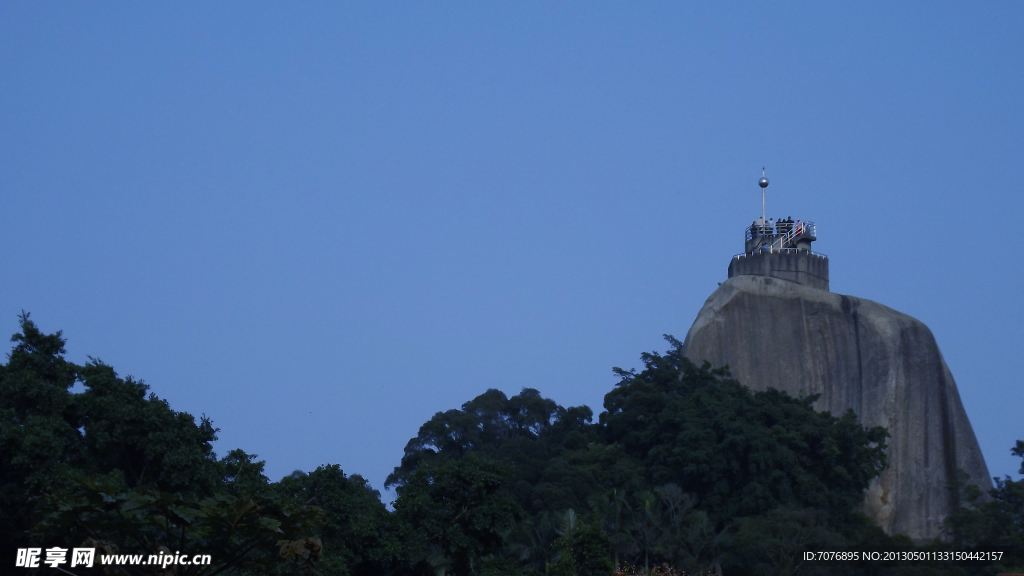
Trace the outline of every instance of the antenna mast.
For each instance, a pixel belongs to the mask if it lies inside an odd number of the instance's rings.
[[[766,189],[769,183],[768,179],[765,176],[765,169],[763,166],[762,173],[762,177],[758,183],[762,190],[762,223],[761,221],[762,230],[764,229],[763,227],[767,226],[766,214],[765,205],[765,195]]]

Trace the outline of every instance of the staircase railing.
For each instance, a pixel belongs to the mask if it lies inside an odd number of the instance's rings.
[[[769,247],[769,252],[774,252],[778,243],[778,249],[785,248],[795,237],[803,235],[806,228],[805,223],[799,222],[793,226],[784,234],[778,237]]]

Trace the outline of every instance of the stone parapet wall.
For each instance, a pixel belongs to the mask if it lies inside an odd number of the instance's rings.
[[[765,252],[735,256],[729,265],[728,277],[747,275],[777,278],[810,287],[825,290],[829,290],[829,278],[828,257],[803,250],[788,250],[774,253]]]

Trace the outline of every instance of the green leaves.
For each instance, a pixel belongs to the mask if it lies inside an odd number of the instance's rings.
[[[727,371],[695,366],[681,354],[681,343],[667,336],[672,347],[666,354],[643,353],[644,371],[615,370],[622,380],[605,398],[605,411],[594,425],[588,408],[562,408],[529,388],[511,399],[493,389],[457,409],[436,414],[407,445],[405,457],[388,482],[400,485],[401,520],[425,534],[450,535],[447,544],[416,542],[420,561],[439,570],[454,571],[453,550],[469,542],[429,518],[456,518],[458,511],[448,509],[454,496],[425,498],[445,481],[429,471],[477,460],[508,465],[507,492],[531,517],[506,536],[502,554],[540,570],[579,570],[564,553],[577,530],[562,525],[570,509],[576,525],[592,527],[607,544],[606,554],[615,560],[666,561],[699,572],[723,558],[727,531],[735,529],[738,518],[786,520],[777,510],[811,510],[827,519],[829,533],[839,533],[860,521],[855,513],[867,485],[884,467],[885,430],[862,428],[851,412],[839,418],[813,411],[814,398],[795,399],[779,391],[753,392],[730,378]],[[745,519],[745,536],[772,524]],[[409,513],[415,501],[431,511],[429,517]],[[735,547],[746,540],[732,538]],[[466,557],[482,556],[478,549]]]
[[[497,552],[506,537],[526,516],[522,508],[502,491],[509,468],[491,461],[472,456],[462,460],[453,460],[418,468],[399,490],[399,497],[395,504],[395,512],[405,529],[411,563],[429,571],[443,570],[447,574],[466,576],[472,574],[484,555]]]
[[[582,522],[572,508],[564,513],[562,527],[559,531],[559,537],[553,545],[559,552],[557,560],[549,572],[555,576],[608,576],[615,568],[611,558],[612,544],[608,536],[600,529]]]
[[[218,488],[222,480],[222,471],[218,466],[211,444],[216,438],[216,430],[208,419],[202,418],[198,424],[191,415],[171,409],[167,402],[147,393],[148,386],[131,378],[120,379],[112,368],[96,360],[76,369],[85,391],[73,398],[84,432],[82,442],[88,461],[82,468],[93,473],[116,469],[121,470],[128,485],[174,492],[208,493]]]
[[[162,548],[197,554],[210,553],[215,565],[186,573],[211,574],[230,567],[265,566],[279,562],[273,544],[283,538],[310,538],[322,517],[318,509],[304,505],[284,506],[268,496],[263,463],[237,449],[218,462],[211,446],[217,431],[206,417],[197,422],[191,415],[171,409],[168,403],[148,393],[148,386],[131,378],[119,378],[112,368],[95,359],[81,367],[65,360],[62,335],[43,335],[24,313],[21,333],[12,338],[17,343],[7,364],[0,367],[0,554],[14,555],[13,548],[39,545],[79,546],[87,540],[122,552],[155,553]],[[83,384],[84,392],[70,391],[75,382]]]
[[[404,561],[402,541],[396,518],[386,510],[380,499],[379,493],[371,488],[365,479],[357,475],[346,476],[338,465],[326,465],[308,474],[297,471],[271,487],[269,492],[282,501],[319,507],[324,515],[324,524],[319,531],[324,547],[324,565],[336,574],[356,573],[365,574],[384,574]]]
[[[695,366],[682,355],[681,342],[667,337],[673,348],[663,356],[656,353],[642,355],[647,368],[640,373],[619,371],[622,381],[607,396],[600,420],[604,441],[621,445],[629,455],[641,461],[648,481],[654,485],[677,483],[685,492],[701,495],[701,505],[718,525],[736,517],[760,514],[785,504],[823,509],[840,519],[860,503],[865,488],[884,466],[885,431],[880,428],[868,430],[859,425],[851,412],[839,419],[812,409],[814,398],[795,399],[780,391],[753,392],[728,377],[727,371]]]
[[[982,494],[978,488],[967,481],[967,474],[960,470],[958,480],[950,488],[960,505],[945,521],[944,529],[950,541],[958,546],[980,548],[1005,547],[1013,550],[1001,563],[1004,572],[1018,572],[1024,569],[1024,480],[1013,481],[1010,477],[994,478],[995,486],[988,494]],[[1024,458],[1024,441],[1018,440],[1011,450],[1012,455]],[[1024,460],[1022,460],[1021,473],[1024,473]]]
[[[544,458],[548,455],[533,452],[539,438],[553,435],[568,434],[590,420],[592,415],[586,407],[564,409],[551,400],[542,398],[537,390],[524,388],[520,394],[508,399],[501,391],[491,389],[463,405],[461,409],[438,413],[420,428],[418,435],[407,444],[402,462],[387,479],[386,486],[400,485],[423,463],[436,463],[443,460],[461,458],[470,452],[501,460],[512,458],[525,465],[526,461],[539,457]]]
[[[195,497],[150,490],[132,490],[115,493],[116,483],[109,479],[85,480],[73,491],[42,498],[42,519],[31,531],[36,542],[54,542],[66,546],[77,546],[89,540],[113,543],[120,554],[158,554],[161,549],[188,555],[211,555],[212,565],[177,567],[180,576],[213,575],[228,569],[268,569],[280,562],[276,545],[280,541],[311,537],[324,520],[319,508],[308,506],[296,507],[284,506],[265,498],[249,499],[223,493],[199,500]]]
[[[854,512],[868,483],[884,467],[885,430],[862,428],[851,412],[838,418],[812,410],[814,398],[794,399],[779,391],[752,392],[720,370],[695,366],[681,355],[681,343],[668,336],[672,348],[665,354],[643,354],[644,371],[616,370],[622,380],[607,396],[598,424],[586,406],[565,408],[528,387],[512,397],[491,389],[457,409],[436,414],[407,445],[403,459],[387,482],[399,488],[393,514],[364,479],[333,464],[270,483],[257,457],[235,449],[218,461],[211,448],[217,432],[210,420],[175,411],[140,381],[122,377],[97,359],[79,367],[64,360],[61,334],[45,336],[25,316],[9,364],[0,367],[0,555],[18,546],[93,546],[110,552],[210,554],[213,566],[178,568],[178,575],[211,575],[231,570],[286,575],[319,571],[340,576],[370,574],[608,574],[614,561],[666,562],[697,573],[720,561],[731,567],[775,563],[770,554],[854,539],[856,530],[877,537]],[[981,510],[997,512],[1005,522],[1021,524],[1019,483],[1001,482],[992,507],[964,511],[961,533],[980,534],[994,525],[977,520]],[[76,381],[85,391],[71,392]],[[1024,456],[1024,442],[1014,452]]]
[[[25,533],[35,521],[33,497],[71,486],[81,474],[80,468],[85,462],[86,452],[79,429],[82,421],[69,389],[76,381],[76,367],[63,359],[64,343],[59,334],[44,336],[29,319],[28,314],[21,315],[22,332],[11,339],[18,344],[11,353],[7,364],[0,367],[0,554],[13,554],[16,547],[27,545]]]

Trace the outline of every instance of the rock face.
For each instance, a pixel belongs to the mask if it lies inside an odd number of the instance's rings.
[[[942,522],[954,506],[947,486],[959,468],[967,472],[973,482],[986,491],[992,487],[988,471],[951,374],[929,329],[922,322],[872,301],[845,296],[771,277],[737,275],[724,282],[707,300],[683,342],[686,356],[699,364],[705,360],[716,366],[728,365],[735,379],[755,390],[776,388],[797,396],[821,394],[815,408],[839,415],[852,408],[865,426],[883,426],[889,431],[888,468],[869,487],[864,510],[890,534],[905,534],[916,540],[939,536]]]

